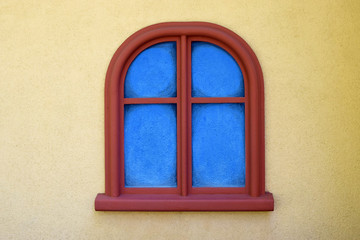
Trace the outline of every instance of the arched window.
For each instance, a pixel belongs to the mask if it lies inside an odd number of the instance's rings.
[[[272,194],[265,191],[264,140],[264,102],[263,77],[259,62],[251,49],[242,38],[226,28],[213,24],[201,22],[186,22],[184,23],[163,23],[150,26],[138,31],[126,40],[115,53],[110,63],[106,77],[105,92],[105,194],[98,194],[95,203],[96,210],[183,211],[228,211],[251,210],[273,210],[274,203]]]

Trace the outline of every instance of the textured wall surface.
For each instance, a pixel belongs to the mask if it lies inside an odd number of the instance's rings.
[[[0,197],[1,204],[0,221],[0,239],[305,239],[358,239],[360,235],[360,160],[360,109],[360,41],[360,4],[359,0],[309,1],[234,1],[192,1],[136,1],[105,1],[95,0],[35,1],[1,0],[0,5]],[[130,34],[150,24],[167,21],[188,21],[192,20],[209,21],[228,27],[244,38],[256,53],[262,66],[265,78],[266,150],[266,188],[275,194],[275,212],[205,212],[201,213],[107,212],[94,212],[94,201],[96,194],[104,191],[104,104],[103,99],[105,72],[113,53]]]

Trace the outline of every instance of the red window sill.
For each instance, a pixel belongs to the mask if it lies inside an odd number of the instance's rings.
[[[272,194],[267,192],[263,195],[258,197],[252,197],[246,194],[206,194],[190,195],[183,197],[178,195],[146,194],[142,195],[124,194],[118,197],[110,197],[103,194],[98,194],[95,201],[95,210],[100,211],[274,211],[274,200]]]

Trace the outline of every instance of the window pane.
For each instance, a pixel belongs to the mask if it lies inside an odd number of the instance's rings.
[[[245,135],[244,104],[192,104],[192,183],[193,187],[245,187]]]
[[[125,161],[125,187],[177,187],[176,174],[176,159],[177,145],[176,140],[177,136],[176,115],[176,104],[142,104],[138,105],[125,105],[124,141]]]
[[[235,60],[227,51],[216,45],[205,42],[192,42],[192,97],[244,97],[244,85],[243,76],[240,68]]]
[[[128,70],[125,81],[125,97],[128,98],[157,97],[176,97],[176,42],[166,42],[162,43],[156,44],[141,52],[134,60],[131,64]]]

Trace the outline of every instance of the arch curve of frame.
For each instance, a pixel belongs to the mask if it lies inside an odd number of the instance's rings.
[[[273,210],[274,204],[272,194],[265,192],[264,133],[264,87],[263,76],[258,59],[247,43],[239,36],[230,30],[215,24],[203,22],[171,22],[152,25],[138,31],[129,37],[117,50],[112,58],[107,71],[105,85],[105,194],[99,194],[95,200],[96,210]],[[212,202],[215,206],[202,209],[201,201],[190,206],[175,208],[171,206],[162,208],[155,205],[151,207],[142,209],[129,207],[126,198],[120,200],[120,166],[119,162],[120,154],[123,150],[123,144],[119,135],[120,129],[119,122],[122,117],[120,109],[120,101],[125,98],[123,90],[125,75],[130,63],[139,52],[140,48],[144,49],[144,45],[155,42],[159,39],[174,38],[180,38],[181,36],[192,37],[201,37],[210,39],[223,45],[228,52],[233,56],[241,68],[244,76],[245,92],[248,110],[247,123],[248,138],[247,143],[248,169],[246,181],[250,181],[246,194],[241,194],[239,202],[230,205],[224,199],[223,204]],[[134,198],[132,202],[143,201]],[[168,204],[165,200],[161,200],[164,204]],[[122,208],[118,204],[123,204]]]
[[[204,36],[216,40],[225,44],[236,53],[237,60],[241,62],[245,72],[253,82],[251,83],[263,95],[263,76],[259,62],[255,54],[247,43],[239,36],[230,30],[216,24],[204,22],[170,22],[166,23],[160,23],[146,27],[136,32],[128,38],[125,41],[116,51],[113,56],[109,65],[106,76],[105,90],[110,89],[118,88],[120,83],[119,80],[121,75],[125,69],[125,64],[133,53],[140,47],[146,43],[158,39],[168,37],[177,37],[182,35],[191,36]]]

